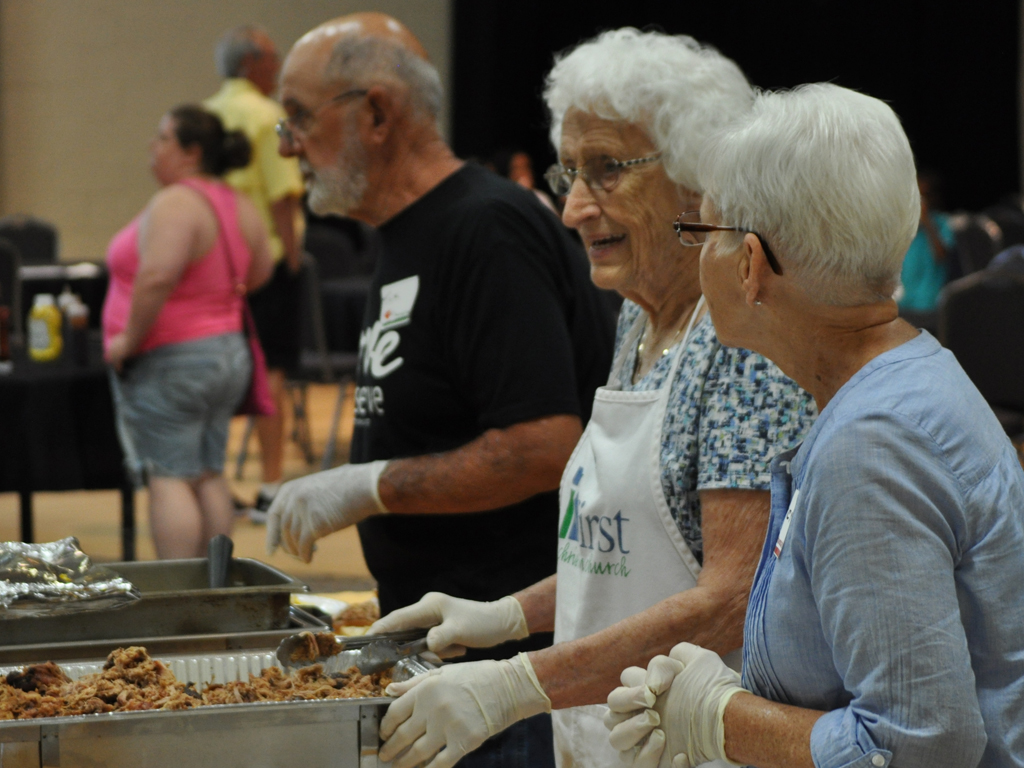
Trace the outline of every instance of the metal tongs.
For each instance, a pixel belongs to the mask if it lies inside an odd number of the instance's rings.
[[[344,671],[354,665],[362,675],[368,675],[383,671],[392,667],[404,658],[422,653],[427,650],[427,642],[425,637],[400,644],[394,640],[383,636],[374,639],[361,648],[355,649],[348,649],[344,641],[337,642],[335,652],[328,656],[318,656],[311,660],[296,661],[293,657],[296,651],[309,643],[309,631],[283,638],[277,649],[276,656],[283,670],[293,670],[316,664],[322,664],[324,674],[332,674]],[[342,651],[347,650],[357,651],[354,656],[348,654],[342,655]]]

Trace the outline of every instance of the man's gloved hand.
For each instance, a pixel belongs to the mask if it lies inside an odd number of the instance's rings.
[[[392,683],[386,690],[387,694],[400,696],[390,706],[381,723],[380,734],[384,742],[379,751],[379,759],[383,762],[394,761],[391,768],[411,768],[429,760],[425,768],[451,768],[466,754],[477,748],[489,737],[528,717],[551,710],[551,703],[541,687],[526,654],[521,653],[514,659],[498,661],[482,661],[449,665],[401,683]]]
[[[632,768],[690,768],[719,758],[731,764],[726,755],[723,718],[726,706],[733,695],[744,690],[739,685],[739,676],[725,665],[717,654],[688,643],[682,643],[673,648],[668,657],[658,656],[651,661],[643,684],[617,688],[608,696],[609,714],[606,718],[612,746],[621,752],[628,752],[639,746],[632,756]],[[641,703],[651,695],[657,697],[653,707],[645,710]],[[637,677],[628,669],[623,675],[623,682],[635,683]]]
[[[348,464],[285,483],[277,494],[268,512],[266,547],[268,554],[272,554],[279,545],[290,554],[298,556],[307,563],[311,561],[315,541],[328,534],[359,522],[372,515],[384,513],[388,511],[380,499],[377,483],[388,461],[377,461],[364,464]]]
[[[450,596],[432,591],[415,604],[396,610],[374,623],[369,630],[370,634],[417,628],[432,627],[427,635],[428,648],[443,659],[464,654],[467,647],[480,648],[490,647],[511,640],[523,639],[529,635],[526,619],[519,601],[511,595],[492,602],[478,602]]]

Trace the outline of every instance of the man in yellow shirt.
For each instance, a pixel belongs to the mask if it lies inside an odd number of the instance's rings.
[[[257,419],[257,431],[261,446],[263,483],[251,517],[265,520],[265,512],[279,487],[282,477],[284,390],[285,371],[297,365],[299,349],[299,282],[297,277],[301,256],[302,225],[301,202],[303,183],[297,161],[279,156],[275,124],[286,115],[282,108],[268,96],[275,90],[280,61],[275,46],[266,32],[255,25],[243,25],[227,31],[217,43],[215,58],[219,73],[224,79],[221,90],[203,104],[219,116],[228,130],[243,130],[252,145],[253,155],[250,165],[226,175],[226,182],[252,199],[269,231],[271,252],[276,262],[273,278],[265,287],[250,296],[250,302],[270,371],[270,382],[279,414]]]

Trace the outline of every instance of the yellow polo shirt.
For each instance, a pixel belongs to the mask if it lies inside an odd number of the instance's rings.
[[[248,167],[229,172],[224,178],[229,185],[252,198],[270,234],[270,250],[275,261],[280,260],[284,252],[283,244],[275,229],[270,208],[271,204],[289,195],[301,196],[304,188],[297,161],[293,158],[282,158],[278,152],[278,139],[275,129],[276,123],[286,115],[279,104],[261,93],[249,80],[242,78],[230,78],[225,80],[219,92],[204,101],[204,106],[219,116],[227,129],[243,131],[252,145],[253,157]],[[301,221],[296,221],[296,234],[301,233]]]

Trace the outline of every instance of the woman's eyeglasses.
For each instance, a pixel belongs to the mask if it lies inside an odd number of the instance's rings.
[[[598,157],[586,162],[579,168],[568,168],[557,163],[549,167],[544,177],[552,191],[558,196],[568,195],[577,176],[581,177],[591,190],[598,191],[611,192],[619,183],[623,171],[636,166],[655,162],[661,158],[661,152],[651,155],[625,161],[620,161],[605,157]]]
[[[678,216],[673,226],[681,244],[688,247],[703,246],[708,233],[716,231],[729,231],[753,234],[757,237],[770,267],[774,273],[781,276],[784,271],[764,238],[755,231],[739,227],[715,225],[700,222],[700,211],[685,211]]]

